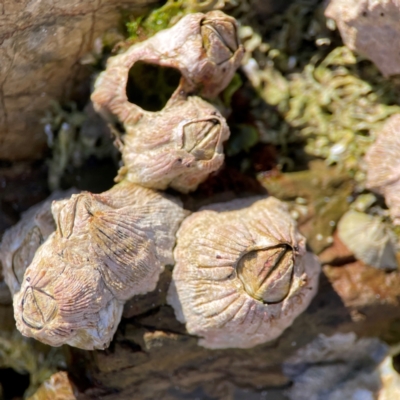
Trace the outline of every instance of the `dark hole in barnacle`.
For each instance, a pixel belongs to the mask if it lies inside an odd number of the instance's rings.
[[[137,105],[147,111],[159,111],[164,108],[166,104],[178,86],[181,76],[180,72],[174,68],[160,66],[139,61],[133,65],[129,72],[128,80],[126,90],[128,101]]]

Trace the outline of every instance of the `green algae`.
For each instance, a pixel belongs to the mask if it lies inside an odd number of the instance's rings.
[[[129,21],[126,24],[129,43],[133,43],[144,40],[153,35],[159,31],[170,27],[180,20],[184,16],[190,13],[197,12],[206,12],[220,7],[220,1],[216,0],[207,0],[203,1],[193,0],[168,0],[165,4],[158,8],[154,9],[147,14],[137,17],[131,17]]]
[[[365,176],[360,168],[364,154],[375,137],[375,133],[389,116],[400,111],[399,103],[400,87],[396,81],[384,78],[373,64],[354,54],[347,48],[342,46],[336,32],[332,31],[334,24],[323,17],[323,8],[314,1],[296,0],[283,15],[272,17],[267,23],[269,31],[263,34],[255,31],[254,26],[243,26],[240,31],[246,51],[244,71],[265,104],[260,104],[262,123],[269,123],[267,131],[261,138],[262,141],[285,147],[302,143],[307,154],[325,159],[328,164],[338,164],[360,182]]]

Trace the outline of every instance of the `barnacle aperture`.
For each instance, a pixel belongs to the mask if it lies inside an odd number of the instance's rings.
[[[14,297],[14,311],[18,329],[26,336],[30,336],[50,345],[59,346],[66,343],[84,349],[107,348],[120,320],[124,301],[136,294],[143,294],[154,289],[164,265],[173,263],[172,249],[175,242],[175,233],[186,212],[182,209],[178,200],[128,182],[122,182],[101,195],[84,192],[73,196],[69,199],[53,203],[52,210],[57,226],[56,230],[38,250],[25,273],[21,289]]]
[[[365,159],[367,166],[367,179],[366,186],[370,189],[375,191],[383,195],[390,210],[390,214],[395,225],[400,225],[400,114],[395,114],[389,118],[382,128],[378,133],[376,141],[372,144],[367,153]]]
[[[236,200],[207,207],[193,214],[184,221],[177,234],[177,245],[174,253],[176,261],[172,282],[168,296],[168,302],[172,305],[179,320],[185,323],[189,333],[202,337],[198,344],[211,348],[225,348],[229,347],[248,348],[273,339],[280,335],[307,306],[316,292],[320,267],[316,257],[305,251],[305,239],[298,232],[284,204],[273,197],[258,198]]]
[[[173,106],[168,107],[159,113],[145,113],[138,123],[133,128],[127,127],[127,134],[123,137],[121,148],[124,166],[120,169],[117,180],[124,179],[148,187],[158,189],[165,189],[169,186],[182,192],[186,192],[196,189],[199,183],[205,180],[210,173],[218,169],[222,164],[224,159],[223,150],[223,143],[229,136],[229,129],[224,118],[214,107],[198,97],[193,96],[183,100],[175,102]]]
[[[55,191],[45,200],[23,213],[20,221],[4,233],[0,247],[0,260],[3,267],[3,272],[5,280],[12,294],[15,294],[20,288],[23,278],[26,269],[31,262],[39,246],[47,239],[49,235],[55,231],[56,227],[51,210],[51,201],[69,197],[78,190],[71,189],[67,191]]]
[[[154,189],[165,189],[170,186],[184,193],[195,189],[212,172],[216,170],[222,165],[224,157],[222,143],[229,138],[229,130],[225,120],[216,108],[193,94],[199,93],[204,96],[215,96],[228,85],[243,55],[243,47],[239,44],[236,21],[219,11],[203,14],[199,13],[186,16],[172,28],[162,31],[145,41],[131,47],[124,53],[108,59],[106,70],[102,72],[96,82],[92,98],[95,108],[104,115],[110,114],[123,123],[126,134],[119,140],[124,166],[120,169],[117,181],[123,179]],[[126,87],[130,68],[138,61],[151,63],[179,70],[182,75],[181,83],[163,109],[157,112],[149,112],[128,101]]]

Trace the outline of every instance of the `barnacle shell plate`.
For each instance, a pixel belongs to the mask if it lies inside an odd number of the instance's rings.
[[[273,197],[239,200],[214,205],[193,214],[185,220],[177,234],[178,240],[175,251],[176,265],[173,272],[173,279],[168,296],[168,301],[173,307],[178,320],[185,323],[188,332],[202,337],[199,344],[209,348],[226,348],[231,347],[248,348],[273,339],[280,335],[308,305],[317,290],[320,267],[316,257],[305,251],[305,240],[297,231],[283,203]]]
[[[49,235],[55,231],[56,227],[51,211],[51,207],[52,201],[68,197],[77,192],[76,188],[65,191],[58,191],[54,192],[47,199],[24,212],[20,221],[4,233],[0,247],[0,260],[3,267],[4,278],[12,294],[15,294],[20,288],[23,278],[26,269],[31,262],[37,249],[47,239]]]
[[[381,269],[387,269],[392,270],[398,268],[396,256],[396,238],[393,232],[391,232],[379,216],[372,216],[358,211],[350,210],[342,216],[338,224],[338,234],[343,243],[352,251],[357,259],[368,265]]]
[[[205,180],[210,173],[218,169],[224,161],[223,142],[228,139],[230,132],[225,120],[216,108],[197,97],[191,96],[184,101],[180,101],[158,113],[145,113],[140,121],[135,126],[126,126],[127,133],[123,139],[122,158],[125,166],[120,169],[118,179],[125,178],[131,182],[157,189],[165,189],[169,186],[184,193],[196,189],[199,183]]]
[[[25,273],[21,289],[14,297],[14,313],[18,329],[26,336],[30,336],[53,346],[59,346],[65,343],[88,350],[107,347],[118,325],[122,312],[123,302],[136,294],[142,294],[154,289],[164,265],[173,263],[172,251],[178,226],[186,215],[178,200],[128,182],[122,182],[106,192],[98,195],[84,192],[69,199],[53,203],[52,212],[58,228],[38,250]]]

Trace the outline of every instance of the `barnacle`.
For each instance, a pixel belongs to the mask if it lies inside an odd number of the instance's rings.
[[[69,199],[52,203],[52,212],[58,228],[39,249],[25,273],[21,289],[14,297],[14,310],[18,328],[24,335],[33,337],[45,343],[57,346],[65,343],[85,349],[106,348],[116,329],[122,313],[123,302],[134,295],[154,290],[160,273],[165,265],[173,263],[172,250],[175,240],[174,234],[186,213],[176,200],[127,182],[122,182],[108,191],[98,195],[85,192],[73,196]]]
[[[358,211],[350,210],[343,215],[338,225],[338,234],[343,243],[353,252],[356,258],[368,265],[378,268],[392,270],[398,268],[396,256],[396,238],[379,216],[373,216]]]
[[[387,204],[389,208],[394,225],[400,225],[400,114],[396,114],[389,118],[379,133],[378,131],[377,140],[371,146],[368,151],[365,158],[367,166],[367,178],[366,185],[367,187],[384,195]]]
[[[170,107],[159,113],[146,113],[136,125],[124,136],[121,148],[124,166],[120,169],[118,179],[125,178],[130,181],[148,187],[159,189],[164,189],[170,186],[182,192],[187,192],[194,189],[213,171],[219,168],[223,162],[223,142],[229,137],[229,130],[225,120],[215,108],[198,97],[189,97],[188,99],[176,102]]]
[[[243,48],[239,43],[236,20],[219,11],[213,11],[206,14],[198,13],[188,15],[182,19],[173,27],[159,32],[145,41],[132,46],[124,53],[110,58],[107,63],[107,68],[99,76],[95,84],[95,89],[91,97],[96,109],[115,115],[123,123],[136,121],[140,116],[142,110],[133,104],[129,103],[126,92],[129,70],[136,62],[141,61],[166,67],[174,68],[180,71],[182,78],[179,86],[175,92],[175,96],[182,92],[191,93],[198,90],[204,97],[214,97],[228,85],[240,63],[243,53]]]
[[[371,1],[367,0],[330,0],[325,11],[326,16],[335,20],[345,44],[351,49],[362,54],[374,62],[384,75],[393,75],[400,74],[400,27],[399,23],[400,15],[400,3],[396,0]]]
[[[203,96],[215,96],[228,84],[240,62],[244,50],[239,44],[235,19],[216,11],[205,14],[198,13],[187,16],[170,29],[162,31],[144,42],[134,45],[124,53],[109,59],[106,70],[97,79],[92,97],[96,109],[106,114],[110,113],[118,118],[124,125],[126,133],[121,148],[124,166],[119,173],[119,178],[126,177],[129,181],[153,188],[165,189],[168,185],[183,192],[193,190],[213,171],[219,168],[223,161],[223,152],[222,143],[229,137],[229,130],[224,119],[217,109],[199,98],[187,94],[199,91]],[[163,110],[156,112],[149,112],[128,101],[126,87],[130,68],[137,60],[178,69],[182,75],[180,84]]]
[[[21,220],[14,226],[5,232],[0,245],[0,260],[3,267],[3,272],[5,280],[13,295],[20,289],[23,278],[26,269],[31,262],[37,249],[48,237],[56,228],[55,222],[51,213],[51,204],[53,200],[57,200],[71,196],[77,190],[71,189],[67,191],[56,191],[44,201],[32,207],[22,215]]]
[[[305,239],[297,231],[283,203],[273,197],[243,199],[213,205],[193,214],[184,221],[177,235],[177,246],[175,250],[176,265],[173,272],[173,279],[168,296],[168,301],[174,308],[176,316],[181,322],[185,322],[188,332],[201,337],[199,344],[211,348],[224,348],[231,347],[248,348],[273,339],[280,335],[307,306],[316,292],[320,267],[315,257],[305,249]]]

